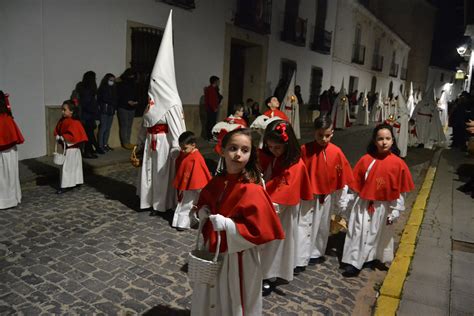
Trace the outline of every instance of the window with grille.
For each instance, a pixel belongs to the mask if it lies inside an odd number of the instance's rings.
[[[151,72],[153,68],[164,31],[160,29],[149,27],[131,27],[131,66],[137,73],[138,105],[136,111],[136,116],[142,116],[147,103],[148,95],[147,96]]]

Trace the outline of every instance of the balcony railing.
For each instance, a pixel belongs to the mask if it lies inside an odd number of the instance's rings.
[[[407,78],[407,68],[403,68],[402,66],[400,76],[401,81],[402,80],[406,80]]]
[[[373,57],[372,70],[378,71],[382,71],[383,69],[383,65],[384,57],[381,55],[374,53]]]
[[[234,23],[235,25],[255,32],[261,34],[270,34],[271,32],[272,4],[272,0],[255,1],[253,0],[238,0],[237,7],[237,11],[235,15]]]
[[[352,62],[355,63],[363,65],[365,62],[365,46],[359,44],[355,44],[353,45]]]
[[[281,34],[281,40],[298,46],[305,46],[306,44],[307,19],[298,18],[294,21],[295,25],[289,25],[289,28],[286,24]],[[286,23],[290,23],[285,21]]]
[[[323,54],[330,54],[332,38],[332,32],[327,31],[323,28],[315,27],[314,32],[314,40],[311,47],[312,50]]]
[[[394,63],[392,62],[391,64],[390,71],[389,75],[393,77],[397,77],[398,76],[399,64]]]

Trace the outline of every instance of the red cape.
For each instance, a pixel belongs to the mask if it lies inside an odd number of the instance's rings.
[[[296,163],[287,168],[283,168],[281,165],[281,159],[277,159],[272,168],[272,173],[271,180],[266,182],[266,190],[274,203],[285,205],[297,205],[302,200],[311,200],[314,198],[310,181],[306,167],[301,159]],[[269,156],[262,151],[259,151],[259,158],[262,169],[265,172],[272,163],[274,158]]]
[[[330,143],[324,148],[319,145],[316,141],[304,144],[301,148],[301,156],[307,168],[312,185],[313,193],[319,195],[325,195],[330,194],[344,187],[353,181],[353,176],[352,169],[344,154],[339,147],[331,143]],[[324,151],[326,155],[326,160],[325,158]]]
[[[275,110],[268,110],[262,115],[268,116],[270,118],[277,116],[286,121],[290,121],[289,120],[286,114],[281,111],[277,109]]]
[[[4,151],[18,144],[22,144],[24,141],[23,135],[15,122],[11,116],[5,113],[1,114],[0,115],[0,151]]]
[[[180,191],[193,190],[198,190],[204,188],[212,177],[206,165],[203,157],[198,150],[196,150],[187,154],[182,151],[176,160],[176,173],[175,178],[173,184],[176,189]]]
[[[198,204],[198,209],[204,205],[208,205],[212,214],[220,214],[233,220],[240,235],[253,244],[258,245],[277,239],[284,239],[285,235],[281,225],[280,220],[274,209],[271,199],[262,186],[251,183],[243,183],[239,180],[240,175],[215,176],[201,192]],[[215,252],[217,243],[217,233],[213,231],[212,224],[208,220],[203,229],[204,240],[209,241],[210,252]],[[225,231],[221,235],[222,239],[220,249],[221,253],[227,251],[227,245]]]
[[[390,154],[384,157],[376,157],[366,154],[358,161],[354,169],[354,174],[355,180],[351,183],[350,188],[354,191],[358,193],[361,198],[372,201],[392,201],[397,199],[401,193],[408,192],[414,189],[414,185],[411,174],[407,166],[403,160],[394,154]],[[365,181],[365,174],[369,166],[374,159],[377,160],[371,169]]]
[[[73,144],[84,142],[88,140],[86,133],[80,121],[70,118],[62,118],[58,123],[54,131],[55,136],[59,135],[63,137],[68,143]]]

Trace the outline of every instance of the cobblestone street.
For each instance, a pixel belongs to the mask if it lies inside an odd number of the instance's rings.
[[[134,185],[136,170],[130,166],[110,173],[106,176],[90,175],[86,177],[86,184],[63,195],[56,195],[54,185],[36,185],[32,183],[23,186],[23,201],[17,208],[2,210],[0,241],[0,314],[48,315],[73,313],[80,314],[122,314],[185,315],[189,313],[192,292],[186,276],[187,253],[193,247],[195,240],[195,230],[179,232],[170,227],[171,216],[149,217],[149,212],[139,212]],[[327,261],[321,265],[309,267],[289,284],[279,285],[276,291],[264,299],[264,310],[266,315],[348,315],[356,312],[370,313],[370,302],[374,303],[376,291],[386,272],[364,269],[358,278],[346,279],[341,276],[337,255],[329,255]],[[336,138],[353,164],[365,148],[369,130],[364,130],[346,140]],[[432,152],[419,150],[422,154],[413,153],[408,161],[416,183],[420,182]],[[341,236],[331,240],[337,244]],[[353,152],[355,145],[360,152]]]

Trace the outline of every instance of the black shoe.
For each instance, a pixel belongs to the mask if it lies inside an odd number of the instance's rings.
[[[360,272],[360,270],[351,265],[347,265],[349,266],[346,266],[344,272],[341,274],[345,277],[357,277]]]
[[[104,149],[100,148],[99,147],[96,151],[96,153],[101,154],[101,155],[106,153],[106,151]]]
[[[324,263],[326,260],[327,259],[323,256],[316,258],[311,258],[309,261],[308,265],[313,266],[315,265]]]
[[[262,289],[262,296],[269,296],[267,295],[271,294],[273,286],[272,285],[268,280],[263,280]]]
[[[158,216],[159,212],[156,210],[152,210],[149,215],[150,216]]]
[[[105,145],[105,150],[108,151],[113,151],[114,149],[109,146],[110,145]]]
[[[56,194],[63,194],[65,191],[64,190],[60,188],[60,190],[59,188],[56,192]]]
[[[297,266],[299,267],[294,268],[293,274],[295,275],[293,276],[296,276],[300,274],[300,273],[305,271],[306,268],[302,266]]]

